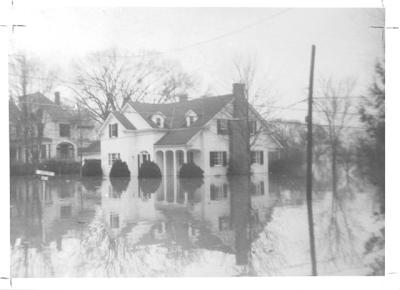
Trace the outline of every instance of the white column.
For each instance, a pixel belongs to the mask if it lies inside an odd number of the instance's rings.
[[[167,159],[166,161],[167,156],[166,155],[166,151],[164,151],[166,150],[162,151],[163,155],[163,176],[166,176],[167,164],[166,166]]]
[[[173,162],[172,171],[174,176],[175,176],[177,172],[176,171],[177,165],[176,167],[177,160],[176,156],[177,152],[176,151],[172,151],[173,153]]]
[[[176,178],[177,176],[176,167],[177,159],[176,157],[177,151],[174,150],[173,153],[173,172],[172,176],[173,184],[174,202],[175,204],[177,201],[177,182]]]
[[[167,199],[167,183],[166,185],[167,179],[167,168],[166,164],[167,160],[167,153],[164,149],[163,152],[163,175],[162,179],[163,185],[163,195],[164,199],[163,202],[165,203],[167,202],[166,197]]]
[[[185,149],[183,149],[184,159],[183,157],[183,162],[186,163],[187,163],[187,150]]]

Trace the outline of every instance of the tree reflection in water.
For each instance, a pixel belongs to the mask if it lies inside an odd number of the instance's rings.
[[[139,184],[141,192],[141,196],[145,199],[149,199],[150,196],[157,191],[161,183],[161,178],[140,178],[139,180]]]
[[[112,195],[114,198],[118,198],[120,197],[122,193],[126,191],[130,182],[130,177],[113,177],[109,179],[112,187]]]

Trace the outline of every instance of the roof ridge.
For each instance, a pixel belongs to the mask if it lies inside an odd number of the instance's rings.
[[[215,98],[230,97],[234,95],[232,94],[223,94],[225,95],[207,96],[201,96],[196,98],[190,99],[186,101],[182,102],[178,101],[169,103],[155,103],[143,102],[130,100],[127,102],[134,104],[148,105],[161,106],[169,105],[172,106],[172,105],[188,103],[195,101],[205,100]]]

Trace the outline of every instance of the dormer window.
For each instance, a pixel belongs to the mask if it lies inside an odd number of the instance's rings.
[[[188,127],[192,126],[192,124],[196,122],[198,118],[196,113],[194,111],[190,110],[185,114],[186,120],[186,127]]]
[[[155,113],[151,118],[151,119],[155,125],[159,128],[164,128],[165,115],[163,113],[159,112]]]

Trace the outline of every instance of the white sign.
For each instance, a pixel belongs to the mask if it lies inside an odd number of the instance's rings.
[[[36,170],[36,174],[41,175],[51,176],[55,176],[55,173],[50,171],[38,170]]]
[[[41,180],[43,181],[47,181],[48,180],[48,176],[41,176]]]

